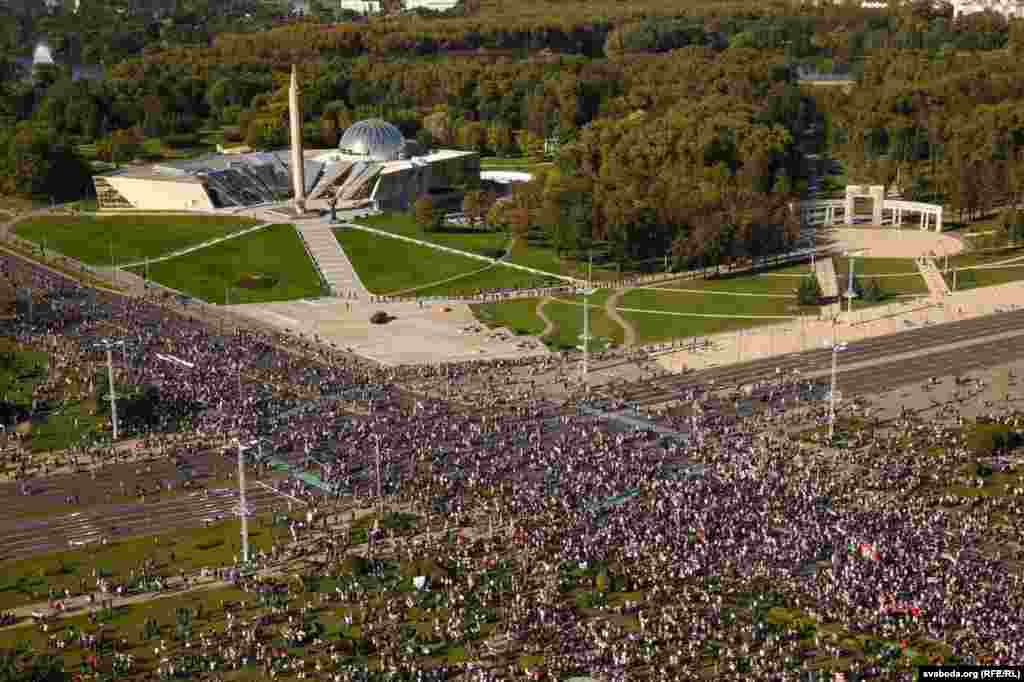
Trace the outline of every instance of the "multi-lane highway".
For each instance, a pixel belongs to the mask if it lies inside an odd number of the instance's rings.
[[[55,515],[37,519],[5,520],[0,525],[0,560],[15,559],[31,555],[78,547],[108,539],[166,532],[175,528],[200,526],[207,521],[212,522],[235,517],[238,501],[237,489],[215,489],[206,496],[199,492],[189,493],[183,496],[154,502],[94,507],[83,511]],[[247,504],[258,514],[281,504],[281,498],[261,487],[256,487],[247,491]]]
[[[237,488],[217,479],[217,471],[230,471],[233,467],[218,454],[211,452],[192,456],[193,478],[206,486],[217,485],[215,489],[190,491],[181,489],[179,480],[175,490],[154,494],[155,489],[176,478],[176,472],[171,462],[117,464],[106,467],[98,472],[95,478],[86,473],[60,474],[29,481],[27,495],[20,483],[0,483],[0,560],[21,558],[29,555],[67,549],[109,539],[165,532],[179,528],[200,526],[207,522],[236,517],[238,501]],[[265,513],[286,503],[284,499],[253,481],[247,488],[247,504],[254,513]],[[134,500],[136,487],[150,491],[145,502]],[[79,495],[79,501],[69,504],[67,497]]]
[[[855,341],[842,353],[839,368],[844,395],[874,394],[924,380],[933,375],[961,374],[969,371],[1002,364],[1024,355],[1024,309],[939,325],[919,327],[898,333]],[[831,349],[817,349],[701,371],[684,375],[674,375],[657,378],[645,386],[629,391],[625,398],[647,405],[675,399],[681,391],[693,385],[713,382],[721,388],[742,385],[775,377],[778,369],[785,374],[797,369],[803,376],[830,370],[832,355]],[[1018,338],[990,338],[1016,332],[1022,335]],[[952,344],[962,344],[954,348],[943,348]]]

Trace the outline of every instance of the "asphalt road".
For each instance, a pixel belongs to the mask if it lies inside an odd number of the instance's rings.
[[[238,501],[237,490],[219,489],[211,491],[206,500],[197,492],[174,498],[144,504],[140,503],[95,507],[82,511],[55,515],[44,518],[5,521],[0,529],[0,560],[17,559],[36,554],[77,548],[100,540],[160,533],[178,528],[201,526],[207,519],[211,522],[234,517]],[[282,504],[279,497],[263,488],[255,487],[247,491],[247,504],[257,513],[262,513]]]
[[[931,376],[957,374],[1002,364],[1024,355],[1024,344],[1015,339],[1000,339],[963,348],[939,350],[943,346],[959,342],[980,340],[987,336],[1012,331],[1024,331],[1024,309],[973,319],[921,327],[894,334],[856,341],[841,353],[838,369],[839,383],[844,396],[877,394],[905,385],[923,381]],[[833,352],[829,349],[817,349],[685,374],[659,377],[643,386],[627,391],[623,398],[649,405],[676,399],[681,391],[695,385],[706,385],[712,381],[720,388],[735,387],[776,377],[776,367],[784,374],[797,370],[803,375],[829,371]],[[885,357],[934,349],[922,357],[884,362]],[[847,366],[864,362],[879,362],[869,367],[843,369]]]

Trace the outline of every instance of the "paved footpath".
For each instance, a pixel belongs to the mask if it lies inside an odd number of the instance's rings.
[[[834,299],[839,297],[839,286],[837,274],[835,270],[833,259],[830,257],[822,257],[815,260],[815,273],[818,281],[821,287],[823,297],[830,299]],[[822,317],[831,319],[841,313],[841,303],[834,303],[826,306],[822,306]]]
[[[918,269],[926,283],[932,297],[936,299],[941,299],[950,294],[950,290],[944,278],[936,265],[935,260],[929,257],[922,257],[915,260]]]

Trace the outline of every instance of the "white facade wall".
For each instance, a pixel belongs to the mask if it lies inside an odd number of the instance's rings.
[[[113,175],[104,177],[111,186],[115,189],[136,208],[142,210],[177,210],[210,209],[215,208],[203,185],[193,181],[182,182],[171,179],[166,180]]]
[[[406,9],[425,8],[437,11],[446,11],[453,8],[457,5],[457,0],[404,0],[404,5]]]
[[[340,9],[356,12],[362,14],[373,14],[380,13],[381,9],[381,4],[379,0],[340,0]]]
[[[1002,15],[1008,18],[1017,18],[1024,17],[1024,3],[1019,0],[953,0],[954,18],[964,15],[981,12],[988,10]]]

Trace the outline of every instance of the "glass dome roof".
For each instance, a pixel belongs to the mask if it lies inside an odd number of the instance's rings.
[[[397,127],[381,119],[367,119],[353,124],[345,131],[338,145],[339,150],[343,153],[364,156],[376,161],[390,161],[398,159],[404,140],[403,135]]]

